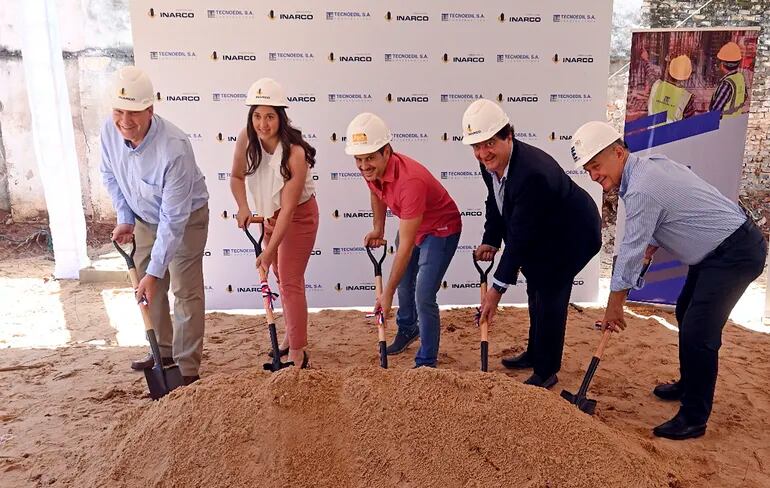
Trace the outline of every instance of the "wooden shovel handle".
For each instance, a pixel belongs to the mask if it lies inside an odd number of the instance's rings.
[[[385,316],[383,314],[383,319],[381,325],[378,320],[378,341],[383,342],[386,340],[385,334],[385,330],[386,320]],[[375,277],[376,294],[378,298],[381,296],[383,287],[382,282],[382,277],[383,276],[379,275]]]
[[[143,320],[145,329],[147,331],[154,329],[150,316],[148,305],[139,302],[139,306]],[[129,273],[130,279],[134,290],[138,287],[139,281],[137,272],[135,268],[130,268]]]
[[[485,318],[481,318],[479,324],[481,331],[481,342],[488,341],[488,323]],[[481,301],[480,306],[482,305],[485,296],[487,292],[487,283],[483,281],[480,285],[480,295]]]
[[[604,332],[598,347],[594,356],[599,359],[601,359],[605,348],[612,332],[611,328],[607,328]]]

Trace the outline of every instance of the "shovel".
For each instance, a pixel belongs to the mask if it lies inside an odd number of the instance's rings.
[[[182,375],[177,365],[163,367],[159,346],[147,305],[146,297],[142,297],[139,303],[147,338],[150,344],[151,351],[154,361],[153,367],[143,369],[151,399],[156,400],[164,396],[174,389],[183,385]],[[125,258],[131,282],[135,290],[138,286],[139,281],[133,257],[136,249],[135,241],[132,237],[132,245],[130,253],[126,253],[116,241],[112,241],[118,252]]]
[[[269,289],[267,271],[262,267],[259,268],[260,282],[260,288],[267,320],[272,351],[272,361],[263,364],[263,369],[273,372],[294,365],[292,361],[284,362],[280,361],[280,355],[276,329],[273,313],[273,299],[278,296]],[[251,217],[249,222],[260,224],[261,230],[259,240],[255,240],[245,225],[244,230],[254,247],[256,257],[260,256],[262,252],[261,244],[264,236],[264,219],[261,217]]]
[[[599,345],[591,361],[577,394],[572,394],[566,390],[562,390],[561,395],[566,400],[575,405],[582,411],[589,415],[593,415],[597,403],[596,400],[588,399],[586,395],[591,381],[597,369],[605,347],[611,334],[611,329],[607,328],[603,334]]]
[[[488,324],[486,320],[480,320],[480,308],[477,317],[477,324],[479,325],[481,332],[481,340],[480,344],[481,354],[481,371],[486,372],[488,371]],[[475,254],[476,253],[472,253],[473,263],[479,274],[480,290],[480,298],[482,302],[487,291],[487,278],[490,271],[494,264],[494,259],[491,260],[489,265],[485,270],[480,266]]]
[[[572,394],[566,390],[562,390],[561,395],[564,399],[577,406],[582,411],[589,415],[593,415],[597,403],[596,400],[586,398],[587,390],[599,364],[605,347],[612,332],[610,328],[606,328],[603,334],[599,345],[596,352],[593,356],[577,394]],[[652,259],[646,259],[640,272],[640,279],[644,277],[652,262]],[[602,325],[602,321],[598,321],[593,325],[599,329]]]
[[[385,319],[383,311],[378,309],[375,314],[378,330],[379,351],[380,359],[380,366],[385,369],[388,369],[387,347],[385,333]],[[386,256],[387,250],[387,245],[383,244],[383,250],[382,255],[379,260],[374,256],[369,246],[364,247],[374,267],[375,276],[376,294],[378,298],[381,295],[382,289],[382,264]]]

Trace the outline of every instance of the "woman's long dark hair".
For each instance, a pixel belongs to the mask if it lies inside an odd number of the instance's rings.
[[[301,131],[292,126],[284,107],[273,107],[278,116],[279,121],[278,138],[283,150],[280,171],[284,180],[289,180],[292,176],[291,172],[288,165],[288,161],[290,154],[291,145],[294,144],[301,146],[305,152],[305,159],[310,168],[313,168],[315,164],[316,149],[314,148],[303,139]],[[254,128],[252,119],[254,111],[259,107],[255,105],[249,109],[246,128],[248,139],[248,143],[246,151],[247,159],[246,175],[254,174],[262,161],[262,153],[258,136]]]

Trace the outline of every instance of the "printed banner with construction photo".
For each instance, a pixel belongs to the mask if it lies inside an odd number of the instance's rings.
[[[639,155],[662,154],[687,166],[729,198],[737,202],[751,98],[751,90],[759,32],[758,28],[727,29],[723,28],[698,29],[643,30],[633,31],[624,137],[630,151]],[[655,254],[655,260],[646,276],[644,288],[629,293],[630,300],[675,304],[687,273],[687,267],[662,249]],[[616,247],[622,242],[625,212],[620,201],[619,205]]]

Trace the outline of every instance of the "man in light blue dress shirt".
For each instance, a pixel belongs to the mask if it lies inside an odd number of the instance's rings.
[[[623,307],[629,290],[644,285],[638,278],[645,258],[650,258],[659,246],[664,248],[690,267],[676,306],[676,316],[679,327],[680,379],[672,384],[658,385],[652,393],[664,400],[682,401],[677,416],[653,429],[654,435],[679,440],[704,435],[712,407],[718,368],[718,359],[722,330],[731,311],[747,287],[763,270],[768,245],[762,233],[737,205],[685,166],[660,155],[640,157],[629,153],[618,132],[605,122],[590,122],[580,127],[572,138],[572,155],[577,168],[583,167],[605,192],[618,189],[626,209],[626,229],[611,279],[611,291],[602,326],[618,331],[625,329]]]
[[[202,262],[207,238],[208,218],[208,194],[204,178],[196,163],[191,145],[185,133],[174,125],[153,113],[154,91],[149,77],[137,68],[130,66],[118,70],[111,91],[112,117],[104,122],[101,131],[101,173],[117,214],[117,223],[111,238],[123,245],[135,237],[137,246],[135,259],[140,282],[136,292],[137,297],[146,297],[164,364],[178,364],[187,385],[198,379],[203,343],[205,306]],[[148,354],[145,358],[133,362],[131,368],[138,370],[154,366],[152,355]],[[173,326],[169,314],[168,289],[170,285],[175,297]]]

